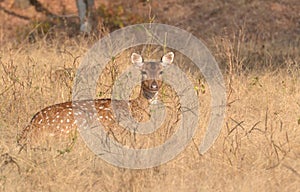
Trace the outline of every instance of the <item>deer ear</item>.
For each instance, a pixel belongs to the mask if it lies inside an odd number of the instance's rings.
[[[165,54],[162,58],[161,60],[164,67],[165,67],[173,62],[174,57],[174,53],[172,52],[168,52],[170,53]]]
[[[131,60],[132,64],[133,64],[137,67],[141,67],[143,64],[143,60],[142,56],[136,53],[132,53],[131,58]]]

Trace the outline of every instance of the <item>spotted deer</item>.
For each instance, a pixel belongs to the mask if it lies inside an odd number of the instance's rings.
[[[83,112],[87,113],[96,109],[96,115],[98,120],[105,126],[109,126],[113,123],[117,122],[112,111],[112,99],[96,99],[94,100],[88,100],[68,102],[58,104],[46,107],[34,115],[28,126],[24,128],[18,139],[18,144],[24,145],[31,141],[31,137],[39,138],[39,133],[46,133],[47,136],[59,136],[71,134],[77,131],[77,118],[82,116],[84,119]],[[158,100],[158,94],[162,84],[162,75],[165,68],[173,62],[174,56],[174,52],[169,52],[162,57],[160,61],[144,61],[141,55],[134,53],[131,56],[131,61],[141,72],[141,88],[139,96],[135,99],[127,101],[119,101],[121,107],[128,107],[133,114],[140,115],[141,117],[149,115],[149,109],[150,105]],[[78,110],[76,109],[81,109],[84,111]]]

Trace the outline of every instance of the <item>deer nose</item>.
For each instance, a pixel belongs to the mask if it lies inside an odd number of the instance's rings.
[[[158,85],[156,81],[153,81],[151,84],[151,89],[157,89],[158,87]]]

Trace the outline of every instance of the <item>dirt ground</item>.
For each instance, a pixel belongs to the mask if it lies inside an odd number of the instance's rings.
[[[52,13],[71,16],[63,20],[47,17],[30,6],[22,10],[11,0],[2,0],[0,4],[0,157],[0,191],[160,191],[300,191],[300,69],[299,65],[300,47],[300,5],[298,0],[267,1],[251,0],[210,1],[190,0],[143,1],[143,0],[116,1],[96,0],[96,10],[99,24],[96,33],[86,37],[78,32],[79,24],[76,15],[76,3],[70,0],[55,1],[39,0]],[[55,140],[41,147],[19,151],[17,144],[17,136],[36,112],[47,106],[71,100],[74,74],[84,55],[95,42],[106,34],[121,27],[141,22],[153,22],[164,23],[184,29],[203,40],[216,59],[222,71],[227,89],[227,101],[225,122],[220,134],[212,148],[202,156],[198,152],[198,146],[202,141],[210,114],[210,92],[207,84],[200,75],[189,74],[192,79],[200,101],[200,125],[193,139],[184,150],[173,160],[154,168],[135,170],[116,167],[106,162],[91,152],[79,136],[70,148]],[[108,67],[98,87],[97,97],[102,98],[109,97],[113,80],[124,68],[130,55],[127,52],[116,60],[115,64]],[[4,11],[8,10],[31,19],[23,19]],[[159,139],[164,138],[163,134],[158,134]]]

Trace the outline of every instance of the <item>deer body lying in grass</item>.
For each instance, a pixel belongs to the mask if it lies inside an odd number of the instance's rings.
[[[85,113],[85,114],[96,109],[97,120],[106,127],[108,127],[117,121],[112,112],[112,99],[96,99],[94,100],[90,100],[67,102],[46,107],[34,115],[28,126],[24,128],[18,139],[18,143],[21,145],[25,145],[29,143],[33,140],[38,140],[42,134],[48,136],[59,137],[69,135],[77,131],[76,118],[84,118],[83,114],[80,110],[82,109]],[[158,99],[158,93],[162,85],[162,75],[164,68],[171,64],[174,58],[174,52],[169,52],[162,57],[161,61],[153,62],[144,62],[141,55],[134,53],[131,56],[131,61],[141,72],[142,78],[140,95],[135,99],[127,101],[129,102],[121,101],[120,103],[121,107],[129,107],[132,113],[138,113],[142,116],[149,114],[148,111],[150,105]]]

